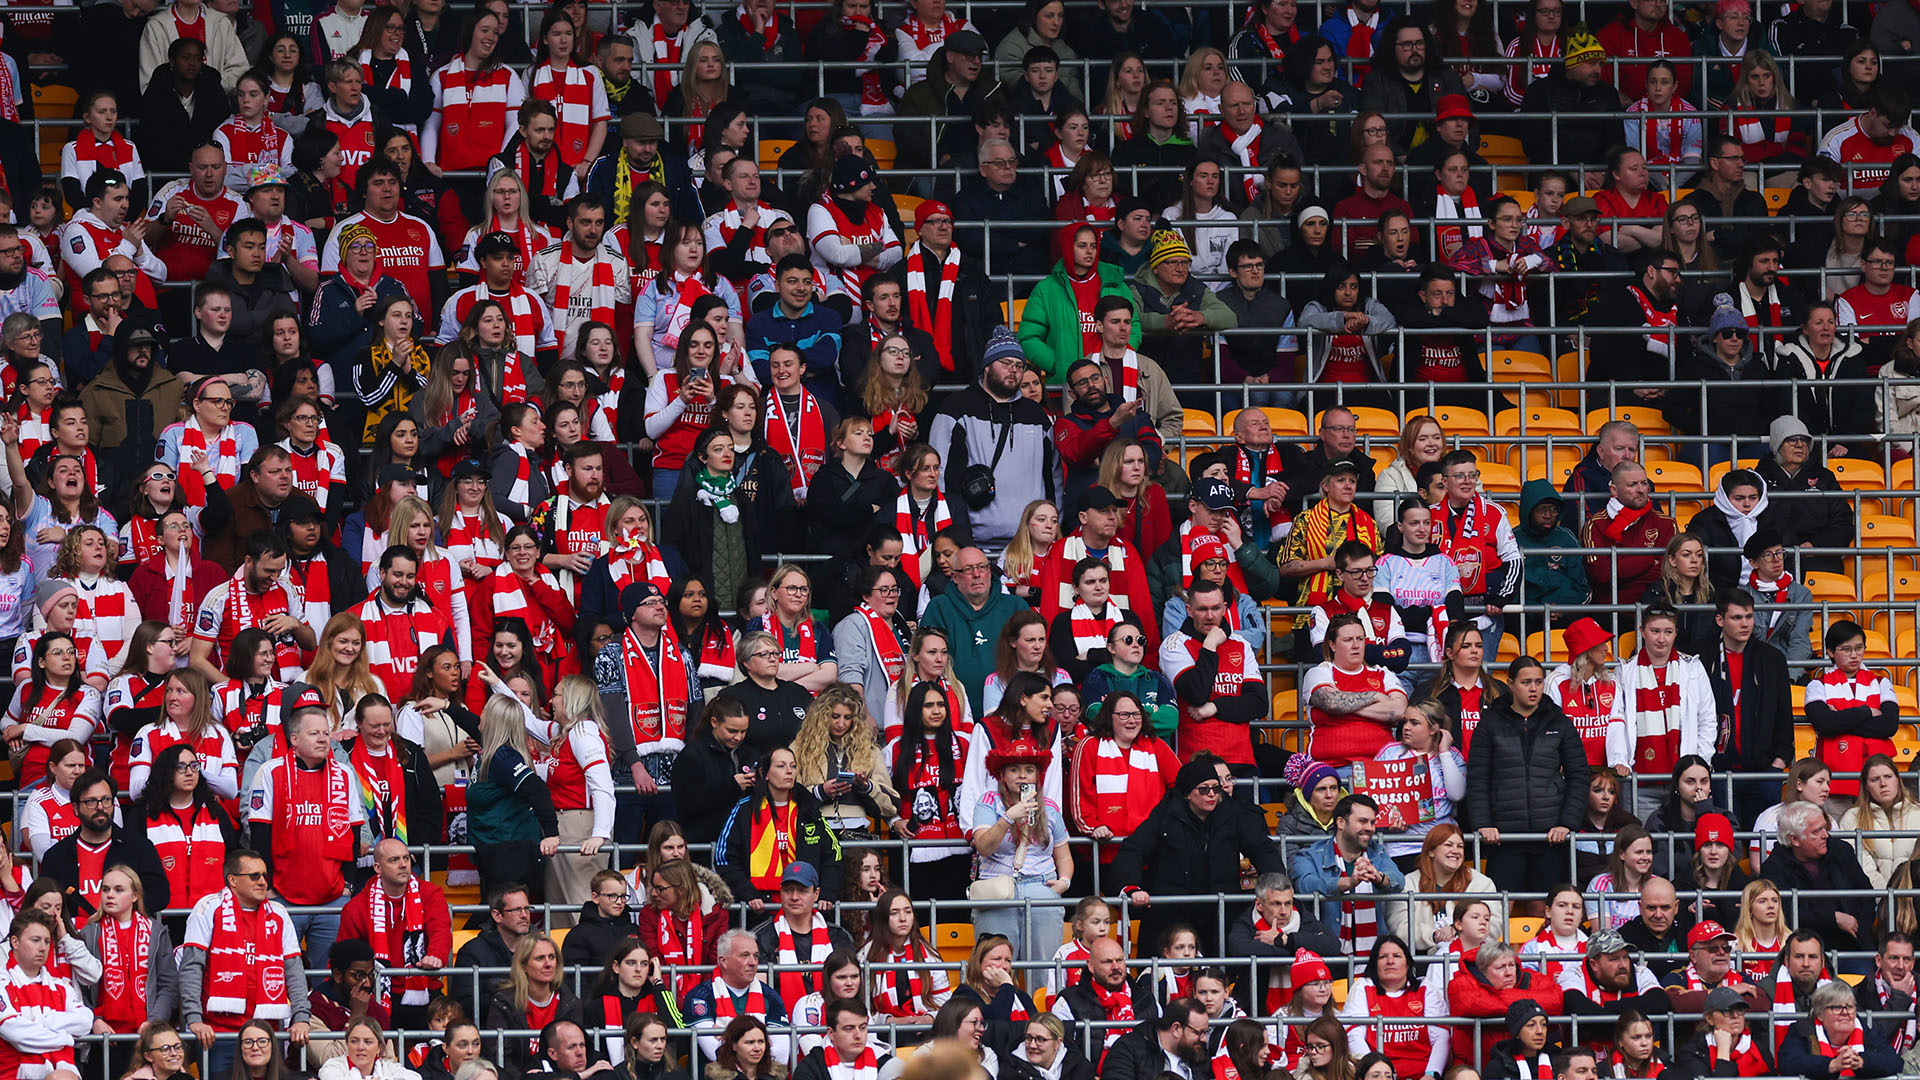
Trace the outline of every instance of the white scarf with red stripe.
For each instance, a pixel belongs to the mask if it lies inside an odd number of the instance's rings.
[[[900,23],[899,31],[912,39],[918,49],[924,51],[935,45],[944,43],[950,35],[959,31],[965,26],[965,20],[951,13],[944,13],[940,26],[929,26],[917,14],[910,14]]]
[[[190,463],[189,450],[209,451],[209,436],[200,426],[197,419],[190,418],[183,423],[180,441],[180,457],[186,466],[179,471],[180,482],[191,504],[204,504],[204,479]],[[227,424],[213,444],[218,447],[211,455],[217,482],[223,490],[231,489],[238,480],[240,467],[233,425]]]
[[[524,444],[516,441],[508,443],[508,448],[516,457],[516,476],[510,488],[509,500],[531,510],[531,487],[530,483],[532,471],[529,450]]]
[[[1089,358],[1094,362],[1108,367],[1114,372],[1115,380],[1122,403],[1134,401],[1140,397],[1139,381],[1140,377],[1140,356],[1129,347],[1118,360],[1106,358],[1103,353],[1096,352]]]
[[[901,536],[902,544],[901,567],[916,589],[921,585],[920,553],[930,548],[932,537],[952,524],[952,518],[948,502],[937,491],[932,497],[931,504],[926,512],[916,510],[911,490],[905,490],[896,498],[895,524]]]
[[[1245,196],[1250,201],[1257,200],[1264,189],[1264,177],[1260,172],[1261,139],[1265,127],[1256,120],[1245,132],[1236,135],[1229,126],[1222,124],[1221,133],[1229,138],[1229,145],[1240,165],[1254,171],[1242,179]]]
[[[1483,234],[1483,226],[1478,210],[1477,195],[1469,184],[1459,196],[1451,196],[1443,191],[1437,194],[1435,216],[1437,221],[1459,221],[1458,225],[1437,224],[1437,237],[1441,243],[1443,251],[1449,250],[1447,244],[1463,244],[1467,238],[1480,238]]]
[[[1069,614],[1070,624],[1077,656],[1083,658],[1096,649],[1106,649],[1108,635],[1112,628],[1121,621],[1121,611],[1111,602],[1105,605],[1101,614],[1096,616],[1084,602],[1074,604]]]
[[[862,1047],[861,1054],[853,1063],[842,1062],[838,1053],[829,1047],[826,1057],[829,1062],[827,1069],[830,1080],[877,1080],[878,1074],[877,1054],[872,1045]]]
[[[1910,1007],[1906,1011],[1904,1023],[1890,1040],[1896,1054],[1902,1054],[1920,1042],[1920,1021],[1914,1008]],[[1882,977],[1876,974],[1873,979],[1877,1002],[1884,1009],[1890,1001],[1893,990]]]
[[[816,923],[808,939],[810,953],[804,958],[799,957],[794,931],[783,913],[776,918],[774,926],[777,940],[777,952],[773,962],[779,969],[776,987],[783,1000],[791,999],[796,1002],[809,993],[810,976],[816,978],[820,964],[832,950],[832,944],[824,928]]]
[[[653,92],[655,101],[663,107],[682,74],[682,55],[690,35],[690,22],[676,33],[667,35],[660,20],[656,19],[652,29]]]
[[[360,65],[366,87],[400,91],[409,94],[412,86],[412,71],[409,53],[403,48],[397,52],[393,60],[394,65],[385,83],[376,83],[372,66],[374,58],[370,49],[360,51],[355,59]]]
[[[804,501],[812,480],[824,462],[826,455],[827,434],[819,404],[811,393],[802,386],[799,396],[798,432],[794,431],[781,404],[778,389],[770,390],[763,407],[765,433],[769,445],[787,465],[790,483],[797,498]]]
[[[1787,1032],[1797,1018],[1794,987],[1784,963],[1777,961],[1773,969],[1774,995],[1770,1007],[1774,1031],[1774,1045],[1776,1053],[1785,1040]],[[1823,967],[1813,989],[1832,981],[1830,973]]]
[[[955,371],[955,362],[952,353],[952,303],[960,267],[960,253],[957,246],[950,246],[941,263],[940,278],[933,300],[929,300],[927,280],[923,268],[925,251],[917,241],[907,255],[907,279],[906,290],[911,321],[933,337],[942,368],[946,373]]]

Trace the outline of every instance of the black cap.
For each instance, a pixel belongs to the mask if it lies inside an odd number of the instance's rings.
[[[379,487],[384,488],[391,484],[398,483],[417,484],[419,480],[419,473],[410,466],[396,463],[384,466],[378,475],[377,480]]]
[[[630,614],[649,601],[658,598],[664,600],[664,596],[657,586],[649,581],[638,581],[625,587],[620,594],[621,610]]]
[[[481,462],[473,458],[463,458],[456,462],[452,469],[450,480],[457,481],[472,476],[490,477],[490,470]]]
[[[301,523],[323,521],[325,514],[316,501],[302,492],[295,492],[282,502],[279,509],[279,521],[283,523]]]
[[[155,346],[159,344],[158,338],[146,327],[128,323],[124,325],[124,333],[116,335],[116,346],[126,350],[138,345]]]
[[[1078,510],[1082,512],[1090,510],[1102,510],[1113,509],[1119,504],[1113,492],[1104,486],[1094,485],[1082,494],[1078,502]]]
[[[1226,511],[1234,509],[1237,501],[1233,485],[1225,480],[1215,479],[1203,479],[1192,488],[1191,498],[1213,511]]]
[[[945,43],[947,51],[960,54],[984,54],[987,49],[987,42],[978,32],[962,29],[948,36]]]
[[[1157,213],[1155,208],[1147,199],[1137,196],[1133,196],[1121,201],[1116,208],[1116,221],[1123,220],[1134,212],[1144,210],[1151,215]]]
[[[1329,463],[1324,472],[1324,476],[1332,476],[1342,473],[1361,474],[1364,470],[1357,463],[1350,459],[1342,458]]]
[[[476,243],[474,253],[476,260],[483,260],[496,254],[517,254],[518,250],[511,235],[505,232],[497,231],[485,234]]]

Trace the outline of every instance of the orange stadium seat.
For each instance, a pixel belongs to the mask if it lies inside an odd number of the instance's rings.
[[[1444,432],[1449,439],[1464,436],[1486,436],[1492,433],[1486,413],[1478,409],[1456,406],[1440,405],[1432,409],[1420,408],[1409,410],[1404,418],[1409,422],[1417,417],[1430,415],[1441,425]]]
[[[1602,408],[1589,411],[1584,419],[1587,433],[1592,434],[1598,431],[1599,427],[1612,420],[1617,419],[1629,421],[1644,435],[1651,433],[1665,434],[1670,433],[1670,428],[1661,412],[1656,408],[1644,406],[1620,406],[1609,409]]]

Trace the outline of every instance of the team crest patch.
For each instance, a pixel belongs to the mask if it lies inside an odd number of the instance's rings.
[[[131,745],[130,756],[135,757],[142,755],[143,737],[136,736]]]
[[[83,237],[76,235],[70,241],[70,248],[76,254],[82,254],[85,250],[85,242]]]
[[[265,810],[266,795],[264,790],[255,790],[251,795],[251,809],[256,812]]]
[[[696,998],[688,1002],[688,1011],[693,1017],[704,1018],[708,1013],[711,1005],[707,1000]]]

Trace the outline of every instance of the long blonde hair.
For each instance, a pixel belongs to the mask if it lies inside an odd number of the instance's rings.
[[[478,513],[481,528],[496,545],[504,550],[506,527],[493,501],[490,488],[483,488]],[[452,532],[460,508],[457,484],[448,483],[442,493],[437,518],[440,535],[444,538]]]
[[[1218,58],[1225,67],[1227,58],[1219,49],[1209,46],[1193,49],[1188,56],[1176,89],[1182,100],[1194,97],[1200,92],[1198,83],[1200,72],[1209,58]]]
[[[1902,826],[1896,816],[1905,807],[1915,802],[1898,767],[1888,754],[1876,753],[1867,757],[1861,765],[1859,789],[1854,806],[1857,826],[1864,832],[1860,841],[1877,855],[1890,841],[1875,838],[1878,829],[1897,829]],[[1892,804],[1884,809],[1875,804],[1870,796],[1867,781],[1868,773],[1877,766],[1884,766],[1893,772],[1896,782],[1896,793]],[[1885,825],[1879,824],[1884,817]]]
[[[432,511],[427,503],[416,495],[409,495],[396,502],[389,516],[389,543],[405,545],[405,530],[418,520],[424,519],[431,523],[435,522]],[[442,556],[444,552],[435,545],[433,535],[429,534],[424,556],[429,559]]]
[[[1780,889],[1773,883],[1765,879],[1757,879],[1748,883],[1743,889],[1740,904],[1740,915],[1735,928],[1736,947],[1741,953],[1765,952],[1764,948],[1756,949],[1757,934],[1760,930],[1753,921],[1753,901],[1764,892],[1772,892],[1780,898]],[[1779,914],[1775,929],[1775,944],[1782,947],[1793,931],[1787,920],[1787,910],[1783,901],[1779,908]]]
[[[343,721],[340,703],[342,692],[350,696],[349,707],[365,694],[381,692],[381,686],[372,676],[366,649],[366,631],[364,623],[353,611],[337,613],[323,627],[313,663],[303,675],[303,680],[321,691],[335,730],[339,730]],[[350,666],[342,670],[333,658],[330,646],[334,639],[350,631],[362,637],[362,648]]]
[[[1753,109],[1758,106],[1749,85],[1749,75],[1757,68],[1767,69],[1774,77],[1774,99],[1769,108],[1780,110],[1797,109],[1796,100],[1775,58],[1762,48],[1747,51],[1737,68],[1727,103],[1729,109]]]
[[[582,723],[589,723],[597,728],[602,727],[603,711],[597,686],[592,678],[578,674],[563,676],[555,686],[554,693],[560,702],[554,718],[557,724],[556,744],[565,739],[573,726]]]
[[[1705,558],[1706,547],[1699,537],[1689,533],[1677,534],[1667,545],[1660,566],[1659,591],[1668,602],[1675,605],[1690,603],[1706,603],[1712,601],[1714,592]],[[1703,555],[1701,572],[1694,582],[1694,592],[1690,598],[1682,593],[1683,584],[1674,568],[1675,557],[1687,543],[1699,544]]]
[[[494,208],[493,195],[505,183],[511,182],[519,187],[521,192],[521,204],[516,216],[520,224],[530,224],[527,184],[511,169],[501,169],[486,183],[480,223],[483,227],[490,222],[497,212]]]
[[[845,757],[847,767],[874,776],[881,759],[874,734],[875,720],[868,715],[863,696],[847,684],[837,682],[823,689],[808,708],[799,731],[791,743],[798,760],[797,781],[811,789],[827,782],[828,746],[836,746]],[[853,709],[854,720],[845,736],[836,741],[830,733],[831,714],[836,705]]]
[[[1028,527],[1035,513],[1044,507],[1053,507],[1053,503],[1046,499],[1037,499],[1028,503],[1021,513],[1019,526],[1004,551],[1002,559],[1002,569],[1007,581],[1015,583],[1024,582],[1031,573],[1039,553],[1034,550]],[[1055,544],[1060,543],[1057,535]]]
[[[526,759],[529,755],[522,703],[518,699],[491,693],[481,715],[482,748],[480,758],[483,770],[500,748],[511,748]]]
[[[712,40],[697,43],[688,49],[684,61],[679,85],[683,95],[683,102],[690,115],[702,115],[716,105],[727,100],[731,79],[731,68],[722,50]],[[718,80],[717,93],[710,97],[702,87],[696,75],[698,62],[707,48],[721,54],[721,73]],[[666,104],[663,100],[659,105],[663,110]],[[693,112],[697,107],[701,113]]]
[[[1124,436],[1111,441],[1101,455],[1098,468],[1100,484],[1119,496],[1118,473],[1127,450],[1137,448],[1146,456],[1145,447],[1137,440],[1130,436]],[[1139,489],[1132,497],[1120,496],[1124,498],[1137,498],[1158,482],[1151,469],[1146,469],[1143,474]]]
[[[564,985],[564,964],[557,944],[544,930],[534,929],[522,937],[515,946],[510,964],[508,983],[516,1012],[524,1013],[529,1005],[530,982],[525,971],[534,949],[544,943],[555,950],[555,975],[551,987],[556,996]],[[487,712],[490,716],[493,710],[490,706]],[[521,722],[516,714],[515,723]]]

